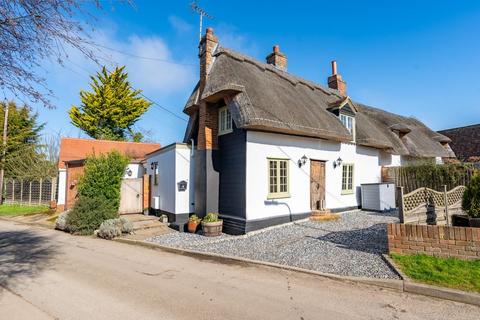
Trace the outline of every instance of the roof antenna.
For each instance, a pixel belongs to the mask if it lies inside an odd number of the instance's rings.
[[[190,4],[191,9],[198,14],[199,14],[200,18],[199,27],[199,41],[201,40],[202,36],[202,29],[203,17],[205,17],[213,21],[214,17],[208,14],[204,9],[200,8],[196,0]]]

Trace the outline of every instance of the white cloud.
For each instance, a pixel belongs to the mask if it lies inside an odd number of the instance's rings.
[[[193,30],[193,26],[194,25],[190,24],[178,16],[173,15],[168,18],[169,22],[175,30],[179,33],[187,33],[192,31]]]

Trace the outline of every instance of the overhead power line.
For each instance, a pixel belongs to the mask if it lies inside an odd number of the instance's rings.
[[[147,60],[153,61],[157,61],[176,65],[189,66],[195,66],[195,64],[188,63],[184,63],[176,62],[171,60],[152,57],[150,57],[142,56],[126,52],[113,48],[98,44],[92,44],[93,46],[97,46],[108,50],[122,54],[126,56]]]

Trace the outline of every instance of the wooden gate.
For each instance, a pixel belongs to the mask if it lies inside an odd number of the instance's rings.
[[[141,213],[143,210],[143,178],[138,178],[136,179],[123,179],[121,186],[121,194],[119,212],[120,214],[137,213]]]
[[[311,208],[313,210],[325,210],[325,162],[316,160],[310,160],[311,165],[310,174],[310,186]]]

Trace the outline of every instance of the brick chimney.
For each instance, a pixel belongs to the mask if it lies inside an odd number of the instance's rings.
[[[346,82],[342,79],[341,75],[337,74],[337,64],[335,60],[334,59],[331,63],[332,67],[332,75],[328,77],[328,87],[333,89],[337,89],[342,95],[346,96]]]
[[[200,70],[200,93],[203,92],[210,69],[213,62],[213,54],[218,44],[218,40],[214,33],[213,28],[208,27],[205,34],[201,39],[199,45]]]
[[[277,68],[281,70],[286,71],[287,69],[287,56],[280,52],[280,48],[278,44],[273,47],[273,52],[269,54],[266,58],[266,60],[267,64],[271,64],[275,66]]]

